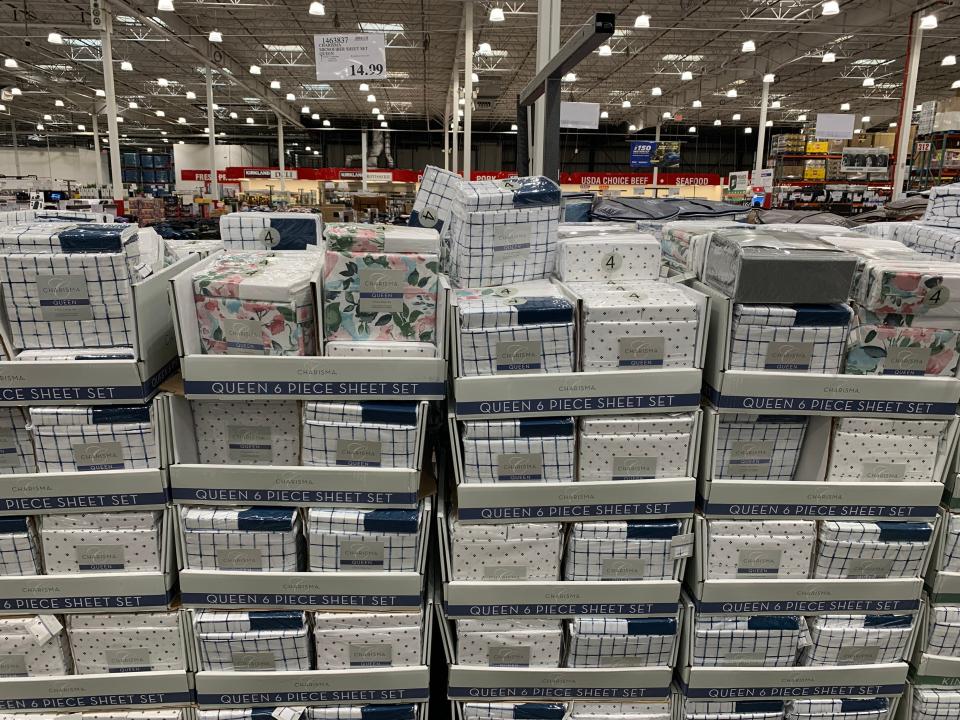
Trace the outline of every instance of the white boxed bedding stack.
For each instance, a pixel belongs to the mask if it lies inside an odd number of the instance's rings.
[[[305,250],[315,248],[322,245],[323,222],[320,214],[293,212],[234,212],[220,216],[220,235],[224,248],[229,252],[239,250]]]

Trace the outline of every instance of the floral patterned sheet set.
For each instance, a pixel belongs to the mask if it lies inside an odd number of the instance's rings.
[[[435,343],[440,266],[438,233],[432,229],[379,225],[341,224],[327,226],[324,232],[327,247],[323,278],[323,313],[324,335],[327,342],[354,341],[408,342]]]
[[[317,332],[311,282],[319,272],[322,256],[318,253],[298,253],[294,255],[277,255],[267,251],[228,254],[220,257],[211,265],[193,276],[193,286],[203,354],[229,354],[302,356],[317,354]]]

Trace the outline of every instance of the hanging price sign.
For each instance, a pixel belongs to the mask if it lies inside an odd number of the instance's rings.
[[[317,77],[319,81],[337,81],[387,78],[385,44],[384,34],[368,33],[366,34],[330,34],[314,36]]]

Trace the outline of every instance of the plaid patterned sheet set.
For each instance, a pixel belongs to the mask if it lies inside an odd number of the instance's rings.
[[[64,616],[76,674],[84,674],[187,670],[178,612],[147,612],[143,613],[83,614]]]
[[[521,482],[562,483],[574,482],[575,422],[572,417],[559,417],[493,421],[466,421],[462,423],[463,469],[463,483],[474,484]]]
[[[15,350],[35,349],[133,346],[135,341],[134,311],[131,286],[150,272],[140,266],[135,227],[119,225],[63,225],[51,224],[32,228],[6,228],[0,235],[0,284],[11,331],[11,339]]]
[[[424,402],[372,402],[336,403],[309,402],[304,404],[301,459],[303,465],[332,467],[337,466],[403,468],[417,469],[421,466],[420,428],[425,419],[428,404]]]
[[[736,370],[766,370],[780,372],[839,373],[846,346],[853,311],[847,304],[791,306],[779,305],[753,305],[735,304],[733,311],[729,359],[729,368]]]
[[[956,183],[935,187],[931,189],[926,212],[923,219],[923,223],[940,227],[960,229],[960,183]]]
[[[197,570],[242,571],[280,571],[293,572],[301,570],[302,564],[301,522],[299,513],[293,508],[255,507],[193,507],[185,506],[180,509],[184,543],[185,564],[187,568]]]
[[[566,667],[586,668],[667,666],[671,663],[678,636],[678,618],[645,618],[631,619],[578,617],[569,621],[569,642],[567,646]]]
[[[321,508],[308,508],[306,533],[309,549],[309,571],[382,572],[418,572],[419,537],[424,511],[422,506],[419,510],[364,510]]]
[[[697,277],[701,277],[705,252],[710,233],[717,229],[721,229],[730,223],[721,224],[714,221],[676,221],[662,225],[657,234],[660,240],[663,264],[672,272],[681,274],[690,273]]]
[[[857,267],[857,258],[830,244],[827,240],[794,231],[767,230],[761,227],[714,230],[706,242],[703,270],[703,281],[737,303],[760,304],[831,304],[845,302],[849,297],[851,283]]]
[[[708,579],[721,579],[808,578],[810,573],[810,565],[816,538],[816,522],[803,520],[789,521],[774,520],[752,521],[726,521],[708,520],[708,555],[704,558]]]
[[[950,605],[932,605],[929,611],[928,628],[928,634],[924,651],[929,654],[946,657],[960,658],[960,606]]]
[[[904,660],[914,623],[914,615],[828,615],[809,618],[811,643],[804,651],[800,663],[807,666],[830,665],[857,665],[891,663]]]
[[[573,523],[570,533],[564,567],[564,579],[570,581],[631,580],[667,580],[673,578],[677,563],[672,554],[672,540],[682,532],[681,520],[628,520],[621,521]]]
[[[578,481],[583,481],[631,480],[657,478],[675,478],[688,476],[691,450],[694,443],[695,416],[690,412],[666,415],[647,415],[628,417],[585,417],[579,421]]]
[[[324,336],[326,341],[436,342],[437,295],[439,288],[439,237],[436,231],[417,228],[377,225],[330,225],[325,229],[326,251],[323,278],[323,302]]]
[[[918,252],[937,260],[956,262],[960,259],[960,229],[952,229],[917,223],[893,223],[896,227],[896,239]]]
[[[6,617],[0,618],[0,678],[55,676],[67,675],[71,673],[71,663],[67,635],[62,626],[55,617],[48,615],[38,616]]]
[[[377,342],[329,341],[325,344],[324,355],[332,357],[393,357],[398,356],[421,357],[436,357],[437,351],[435,344],[424,342],[383,341]]]
[[[235,253],[218,256],[213,264],[193,275],[194,298],[203,354],[306,356],[317,355],[317,327],[311,283],[318,272],[322,257],[319,253],[299,253],[278,255],[266,251]]]
[[[248,672],[267,671],[299,671],[312,669],[311,644],[306,613],[302,611],[271,611],[229,612],[202,610],[194,615],[194,631],[200,650],[200,670]]]
[[[692,665],[697,666],[720,667],[736,666],[741,667],[795,667],[800,651],[810,643],[809,633],[803,618],[799,616],[737,616],[733,617],[696,617],[694,624]]]
[[[575,368],[575,353],[574,349],[575,319],[574,306],[553,284],[544,281],[508,287],[458,291],[459,372],[460,376],[530,373],[572,372]]]
[[[82,573],[161,572],[160,559],[161,512],[104,512],[39,516],[38,523],[46,573],[50,575]]]
[[[960,514],[951,512],[946,515],[946,535],[943,547],[943,556],[941,559],[941,571],[946,572],[960,572]]]
[[[422,634],[423,618],[420,613],[386,612],[369,613],[316,613],[313,617],[314,636],[318,669],[344,669],[354,667],[404,667],[422,664]]]
[[[886,698],[846,698],[841,699],[795,700],[790,703],[786,711],[785,720],[887,720],[890,707],[890,700]]]
[[[555,270],[561,192],[558,185],[547,177],[525,177],[505,180],[462,182],[455,187],[452,209],[448,271],[453,282],[459,287],[488,287],[546,278]]]
[[[939,455],[946,442],[947,421],[915,421],[857,418],[837,418],[834,423],[826,481],[903,482],[936,482],[934,472]]]
[[[36,466],[34,450],[23,409],[18,407],[0,408],[0,475],[36,472]]]
[[[807,427],[807,418],[803,416],[779,416],[730,414],[719,416],[713,474],[718,479],[789,481],[793,478]]]
[[[933,532],[933,524],[924,522],[868,522],[824,521],[820,523],[818,549],[814,564],[814,578],[848,578],[853,579],[922,577],[924,569],[926,555]]]
[[[297,401],[249,401],[190,401],[200,462],[206,464],[263,465],[299,465],[301,416]]]
[[[784,703],[780,700],[738,700],[734,701],[718,700],[695,700],[684,698],[682,710],[682,720],[784,720]]]
[[[912,702],[912,714],[908,720],[954,720],[960,716],[960,690],[915,686],[911,685],[913,693]]]
[[[558,242],[556,273],[560,279],[569,282],[615,282],[659,278],[661,254],[659,242],[652,235],[644,233],[614,233],[560,238]]]
[[[496,667],[560,667],[563,634],[560,620],[520,619],[469,619],[455,620],[457,636],[457,664],[464,665]]]
[[[33,518],[22,516],[0,517],[0,576],[38,575],[43,573],[38,539]]]
[[[571,720],[672,720],[670,701],[661,702],[643,702],[639,703],[621,702],[575,702],[571,704],[570,716]]]
[[[154,430],[150,405],[134,406],[74,407],[36,407],[30,409],[30,431],[35,449],[38,472],[62,472],[160,468],[159,449]]]
[[[462,581],[535,580],[556,581],[560,576],[560,562],[563,544],[562,526],[556,523],[543,524],[531,523],[493,524],[488,525],[464,524],[452,519],[450,526],[450,532],[453,579]]]
[[[433,229],[442,235],[446,235],[449,229],[452,208],[457,190],[462,180],[460,175],[435,166],[427,165],[424,170],[415,199],[409,222],[409,226]]]
[[[198,254],[201,259],[224,249],[224,240],[174,239],[163,239],[164,266],[170,266],[192,254]]]
[[[462,703],[460,709],[464,720],[562,720],[566,717],[567,709],[566,705],[562,703],[537,703],[533,702],[513,703]]]
[[[675,284],[652,280],[635,282],[621,286],[593,285],[578,287],[577,292],[582,297],[583,317],[581,352],[583,371],[596,371],[666,367],[694,367],[696,363],[696,345],[699,316],[697,304],[683,288]]]
[[[311,246],[319,246],[322,233],[322,221],[319,215],[311,213],[277,212],[235,212],[220,216],[220,236],[224,247],[228,252],[240,250],[304,250]]]

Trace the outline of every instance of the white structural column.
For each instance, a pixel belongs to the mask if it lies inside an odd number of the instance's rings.
[[[450,167],[450,125],[451,121],[450,114],[450,99],[448,95],[443,118],[443,129],[444,147],[443,151],[444,169],[449,171]]]
[[[362,164],[361,169],[362,189],[365,193],[368,189],[368,145],[367,130],[365,127],[361,129],[361,160]]]
[[[276,112],[277,123],[278,143],[278,159],[280,175],[280,191],[282,199],[285,201],[287,200],[285,178],[285,151],[283,121],[282,116]]]
[[[211,66],[206,66],[206,91],[208,134],[209,154],[210,182],[209,186],[212,200],[220,200],[220,188],[217,175],[216,146],[216,133],[213,94],[213,70]]]
[[[456,59],[454,65],[453,95],[453,106],[454,110],[452,114],[453,120],[452,143],[453,141],[452,162],[452,170],[455,174],[460,171],[459,160],[459,130],[460,126],[459,103],[459,91],[460,87],[459,80],[459,76],[456,71]]]
[[[767,117],[769,102],[769,91],[770,83],[762,82],[762,89],[759,124],[757,138],[757,146],[754,167],[754,177],[759,178],[760,172],[764,166],[764,151]]]
[[[98,111],[95,106],[92,113],[92,125],[96,163],[95,172],[96,170],[97,194],[99,198],[104,184],[102,168],[102,160],[99,130]]]
[[[892,193],[892,200],[901,199],[905,194],[904,189],[907,176],[907,160],[910,136],[910,127],[915,100],[918,72],[922,42],[922,30],[920,26],[920,16],[924,13],[918,12],[911,17],[911,29],[908,50],[908,62],[905,68],[905,76],[903,86],[903,93],[897,129],[897,141],[895,165]]]
[[[112,194],[113,200],[123,200],[124,196],[121,173],[120,160],[120,147],[117,117],[117,107],[114,80],[114,73],[111,38],[112,30],[112,13],[104,12],[104,26],[101,32],[101,46],[108,129]]]
[[[561,0],[539,0],[537,7],[537,29],[536,72],[540,71],[560,49],[560,22]],[[528,134],[531,139],[533,152],[531,156],[533,162],[532,175],[543,175],[543,149],[545,134],[545,97],[541,97],[535,103],[533,130]]]
[[[657,190],[659,179],[659,166],[654,165],[653,170],[653,177],[654,197],[659,197]],[[656,126],[655,135],[655,141],[659,143],[661,136],[661,131],[662,123],[658,121]]]
[[[464,70],[464,141],[463,158],[464,180],[471,180],[472,142],[473,69],[474,51],[474,39],[473,35],[474,21],[474,0],[467,0],[464,4],[465,21]]]
[[[14,152],[15,169],[17,177],[22,176],[19,150],[17,136],[16,122],[15,118],[11,114],[11,128],[13,152]]]

